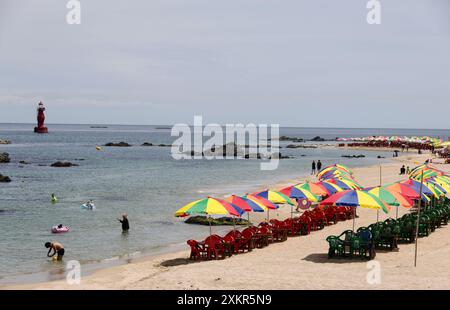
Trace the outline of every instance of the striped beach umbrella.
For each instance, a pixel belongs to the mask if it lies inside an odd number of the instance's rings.
[[[340,192],[333,195],[320,203],[326,205],[346,206],[353,207],[359,207],[375,209],[380,210],[380,209],[387,213],[389,212],[389,206],[379,198],[372,194],[368,192],[360,190],[345,190],[347,191]]]
[[[307,190],[303,188],[300,188],[296,186],[290,186],[285,188],[284,188],[279,191],[280,192],[291,198],[298,199],[305,199],[309,200],[313,202],[317,202],[321,200],[320,196],[318,196]]]
[[[306,183],[302,183],[294,185],[294,187],[300,189],[304,189],[310,192],[315,195],[320,197],[327,196],[330,194],[324,187],[316,183],[310,182],[304,182]]]
[[[200,199],[192,202],[184,206],[174,213],[176,217],[183,217],[195,214],[220,215],[226,215],[241,216],[244,212],[241,208],[228,202],[227,201],[211,197],[207,197],[209,198]]]
[[[227,201],[211,197],[206,198],[194,201],[184,206],[174,213],[176,217],[185,217],[191,215],[197,214],[214,215],[230,215],[239,217],[245,212],[241,208],[228,202]],[[212,234],[211,221],[209,217],[208,217],[210,229],[210,235]],[[234,217],[233,219],[233,225],[234,223]]]
[[[274,210],[279,208],[279,206],[273,203],[267,199],[261,196],[256,195],[252,194],[248,194],[244,196],[244,197],[256,203],[258,203],[264,206],[267,210],[267,219],[269,222],[270,210]]]

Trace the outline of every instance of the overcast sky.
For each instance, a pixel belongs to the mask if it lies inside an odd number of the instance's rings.
[[[206,123],[278,123],[285,126],[351,127],[449,128],[450,100],[450,0],[382,0],[382,25],[368,25],[366,21],[366,0],[148,0],[119,1],[99,0],[82,1],[81,25],[67,25],[66,20],[66,0],[0,0],[0,122],[34,122],[36,102],[43,100],[47,107],[47,122],[52,123],[94,123],[157,124],[192,123],[194,114],[202,115]]]

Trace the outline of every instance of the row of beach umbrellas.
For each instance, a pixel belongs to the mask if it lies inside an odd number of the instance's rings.
[[[450,193],[450,177],[434,167],[427,165],[418,166],[411,171],[409,179],[376,187],[364,188],[354,179],[352,170],[345,165],[335,164],[326,167],[319,172],[317,182],[304,182],[283,188],[277,191],[268,189],[263,191],[241,196],[231,195],[223,199],[209,197],[191,202],[177,211],[174,216],[181,217],[197,214],[204,215],[230,215],[234,217],[240,217],[246,212],[249,217],[249,212],[267,212],[267,220],[269,220],[269,211],[278,209],[280,205],[290,205],[292,214],[292,207],[297,205],[303,209],[308,209],[313,203],[322,208],[329,206],[344,206],[368,208],[382,211],[388,214],[394,206],[398,211],[398,207],[411,208],[414,204],[414,200],[421,199],[429,203],[431,197],[441,197]]]

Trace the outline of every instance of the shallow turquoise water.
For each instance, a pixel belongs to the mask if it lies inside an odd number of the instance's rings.
[[[152,126],[109,126],[105,129],[94,129],[87,125],[49,125],[50,134],[40,135],[32,133],[32,125],[18,125],[0,124],[0,139],[7,138],[14,142],[10,145],[0,145],[0,152],[8,152],[13,160],[8,164],[0,164],[0,173],[10,176],[14,182],[0,185],[0,250],[0,277],[38,272],[56,268],[45,257],[44,242],[57,240],[65,244],[67,258],[88,262],[103,260],[139,251],[156,252],[169,245],[178,244],[183,245],[187,239],[206,236],[210,228],[184,224],[181,220],[173,218],[173,212],[186,203],[210,195],[243,194],[262,185],[301,176],[308,173],[312,159],[321,159],[324,165],[339,162],[353,167],[378,163],[377,155],[390,157],[392,153],[336,150],[332,149],[282,149],[283,154],[294,155],[294,159],[282,160],[278,169],[274,171],[261,171],[257,160],[191,160],[175,161],[170,155],[170,147],[139,147],[142,142],[171,143],[170,131]],[[282,128],[280,134],[308,138],[318,135],[327,138],[373,135],[429,135],[445,137],[450,135],[449,131],[345,129]],[[123,235],[116,217],[125,212],[129,214],[131,228],[129,234]],[[111,142],[125,141],[137,146],[127,148],[105,148],[101,151],[96,151],[95,146]],[[52,235],[49,228],[60,223],[70,226],[71,232],[66,234]],[[48,165],[58,160],[67,160],[81,165],[73,168],[53,168]],[[80,210],[80,205],[88,199],[94,199],[97,207],[95,211]],[[341,154],[361,154],[368,156],[363,159],[343,159]],[[60,201],[54,205],[50,203],[50,193],[56,193]],[[28,161],[29,165],[19,165],[20,160]]]

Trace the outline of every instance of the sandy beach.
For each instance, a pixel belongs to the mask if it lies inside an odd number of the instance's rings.
[[[186,251],[137,259],[127,264],[99,270],[88,276],[82,277],[80,285],[70,285],[63,281],[57,281],[0,287],[4,289],[184,289],[190,290],[201,289],[333,289],[450,289],[448,264],[450,263],[450,226],[438,229],[428,237],[419,239],[418,246],[418,267],[413,266],[414,244],[400,244],[398,252],[377,251],[376,261],[380,262],[381,272],[381,284],[370,285],[366,280],[369,269],[366,261],[355,259],[327,259],[328,243],[324,240],[328,235],[338,234],[347,229],[352,229],[352,220],[330,226],[306,236],[292,237],[285,242],[272,244],[267,247],[223,260],[199,262],[188,261],[189,252],[186,245]],[[412,166],[429,158],[429,154],[409,154],[382,165],[382,173],[383,183],[400,180],[399,169],[402,164]],[[375,186],[379,184],[380,166],[372,166],[354,169],[354,176],[362,185]],[[358,208],[359,217],[356,221],[356,227],[368,225],[376,221],[376,211]],[[281,218],[289,217],[290,207],[282,207],[272,215]],[[435,166],[450,173],[450,167],[436,161]],[[400,207],[399,216],[408,211]],[[380,213],[380,221],[388,217],[384,214]],[[395,207],[391,214],[395,218]],[[274,188],[284,184],[276,184]]]

